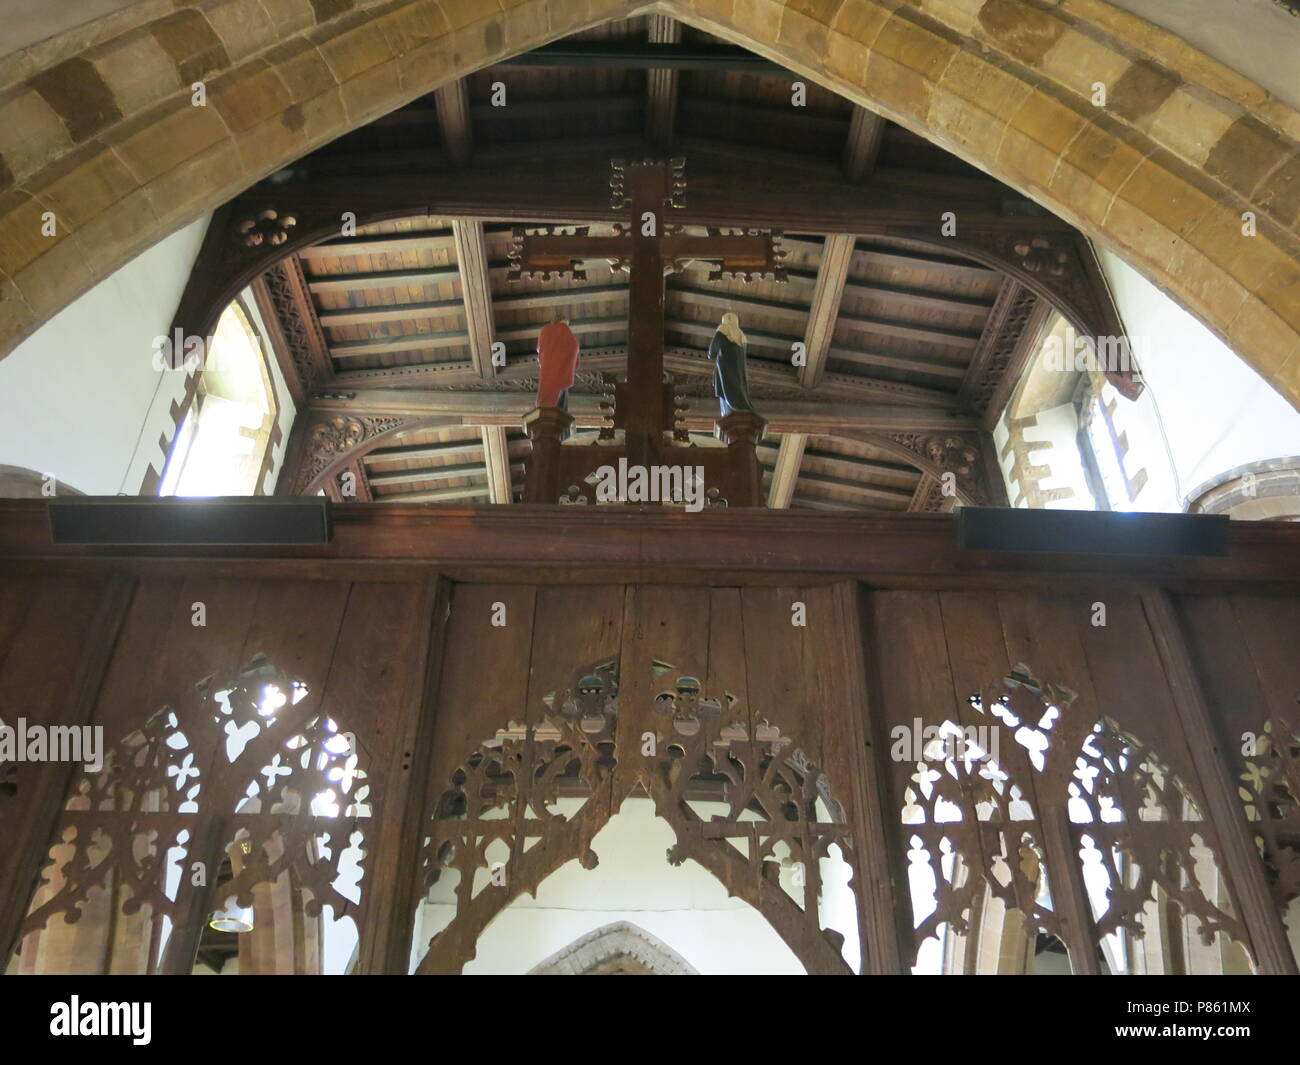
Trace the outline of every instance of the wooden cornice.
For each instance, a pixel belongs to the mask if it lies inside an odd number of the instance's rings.
[[[1221,557],[1139,557],[962,552],[957,549],[950,516],[928,514],[860,515],[727,508],[690,513],[674,508],[628,506],[576,507],[415,506],[379,503],[331,505],[333,540],[322,546],[194,547],[81,547],[52,545],[46,500],[0,500],[0,559],[9,573],[23,572],[23,559],[40,571],[186,572],[201,558],[205,576],[325,574],[366,562],[367,579],[410,580],[410,564],[433,566],[456,579],[553,581],[595,580],[706,581],[741,572],[775,582],[794,573],[807,580],[853,577],[877,584],[928,587],[1085,587],[1099,592],[1138,580],[1160,580],[1174,588],[1190,590],[1239,585],[1300,590],[1300,524],[1275,522],[1232,522],[1228,531],[1228,554]]]
[[[1007,278],[1000,290],[958,395],[959,403],[983,415],[986,429],[995,423],[1022,374],[1051,311],[1052,307],[1014,279]]]
[[[295,407],[301,409],[308,395],[329,379],[332,373],[332,364],[322,329],[300,264],[294,255],[280,261],[253,281],[252,290],[258,310],[269,333],[268,340],[276,356]]]

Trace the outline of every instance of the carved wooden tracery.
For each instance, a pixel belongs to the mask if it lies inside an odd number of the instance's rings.
[[[1270,886],[1279,909],[1285,914],[1294,900],[1300,897],[1300,730],[1280,716],[1266,722],[1262,731],[1255,739],[1254,754],[1245,758],[1239,793],[1269,874]]]
[[[457,874],[454,917],[430,940],[419,973],[456,973],[475,956],[475,942],[495,916],[521,895],[534,893],[546,877],[574,858],[591,870],[599,861],[590,843],[632,793],[647,795],[677,836],[666,857],[675,866],[691,858],[715,875],[730,891],[760,911],[811,973],[851,973],[841,954],[843,934],[822,926],[818,907],[822,890],[820,863],[835,845],[852,862],[852,831],[823,774],[791,739],[765,721],[753,727],[730,712],[732,699],[708,697],[695,677],[671,675],[674,667],[657,661],[653,668],[662,690],[653,700],[653,754],[639,724],[620,729],[618,659],[610,658],[578,670],[568,690],[545,697],[546,714],[534,725],[510,724],[467,756],[432,804],[423,839],[422,866],[426,891],[448,872]],[[566,815],[553,808],[560,797],[582,797],[582,807]],[[488,850],[495,841],[506,845],[510,858],[490,864]],[[782,869],[801,867],[794,893],[782,885]],[[716,803],[725,804],[725,813],[710,812]]]
[[[1186,787],[1154,754],[1107,717],[1097,721],[1084,738],[1065,781],[1044,768],[1062,764],[1052,728],[1067,714],[1075,718],[1067,735],[1078,729],[1075,695],[1067,689],[1036,678],[1026,666],[1017,669],[969,701],[976,712],[996,720],[1010,738],[1003,762],[977,754],[966,760],[938,740],[928,743],[904,794],[903,824],[913,870],[929,868],[934,880],[934,908],[914,921],[916,950],[946,924],[960,935],[969,932],[969,917],[986,891],[1031,927],[1069,941],[1053,895],[1077,879],[1047,860],[1040,807],[1068,809],[1072,859],[1105,881],[1103,890],[1091,892],[1092,940],[1124,930],[1138,939],[1148,932],[1141,915],[1159,897],[1177,905],[1209,945],[1221,933],[1243,945],[1250,941],[1227,890],[1209,882],[1198,864],[1207,859],[1222,870],[1216,834]],[[964,731],[950,722],[944,731],[958,737]],[[1094,949],[1094,944],[1073,943],[1072,949]]]
[[[303,911],[314,918],[328,905],[336,918],[348,915],[359,921],[364,902],[348,898],[340,879],[342,856],[355,846],[362,868],[372,801],[362,753],[333,720],[304,703],[308,688],[258,655],[241,668],[202,680],[174,706],[165,706],[108,751],[101,773],[82,773],[59,821],[44,877],[22,929],[24,935],[47,927],[54,916],[74,925],[92,898],[106,891],[124,916],[141,915],[156,926],[166,916],[174,929],[161,952],[150,950],[148,969],[188,973],[206,916],[226,899],[251,908],[254,889],[290,873],[304,893]],[[237,849],[240,857],[232,880],[215,887],[223,857]]]

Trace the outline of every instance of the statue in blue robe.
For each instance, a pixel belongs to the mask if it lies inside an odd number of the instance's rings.
[[[719,399],[721,413],[724,417],[734,411],[755,412],[748,390],[746,368],[746,337],[740,328],[736,314],[728,312],[724,314],[720,324],[709,344],[708,353],[715,365],[714,381],[715,393]]]

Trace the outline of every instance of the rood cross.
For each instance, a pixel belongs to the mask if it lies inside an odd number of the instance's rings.
[[[569,234],[528,234],[516,228],[511,281],[527,275],[542,277],[569,276],[584,280],[583,261],[602,259],[629,271],[628,384],[637,409],[621,412],[626,435],[655,440],[671,424],[664,409],[663,368],[664,306],[664,277],[693,260],[711,263],[710,281],[730,276],[748,281],[763,278],[784,282],[783,252],[778,250],[779,232],[753,230],[728,234],[711,227],[707,236],[687,235],[680,226],[667,224],[665,214],[684,206],[680,198],[685,189],[684,159],[665,161],[648,160],[628,163],[616,159],[612,164],[612,208],[631,208],[631,224],[618,223],[613,236],[592,236],[582,227]]]

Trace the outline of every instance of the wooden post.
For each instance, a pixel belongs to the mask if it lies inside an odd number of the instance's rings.
[[[563,441],[570,433],[574,420],[573,416],[556,407],[536,407],[524,416],[523,426],[533,445],[533,451],[528,462],[523,502],[553,504],[557,502],[559,494],[560,451]]]
[[[427,579],[421,599],[421,622],[428,628],[424,668],[415,670],[416,682],[408,700],[409,712],[399,726],[400,737],[388,775],[389,793],[385,798],[385,813],[371,868],[371,878],[364,888],[373,894],[360,936],[359,974],[381,973],[403,975],[408,973],[421,854],[421,844],[444,643],[450,609],[451,583],[437,574]]]
[[[1152,588],[1142,594],[1142,604],[1168,681],[1174,704],[1186,737],[1208,815],[1215,828],[1226,873],[1240,915],[1249,932],[1258,973],[1297,975],[1297,965],[1271,894],[1262,861],[1233,780],[1173,604],[1164,589]]]
[[[746,506],[762,506],[762,476],[755,449],[758,441],[762,439],[766,424],[764,419],[752,411],[733,411],[717,421],[717,435],[726,444],[733,457],[732,468],[735,472],[739,498],[729,499],[729,505]]]
[[[668,171],[663,165],[648,166],[631,164],[627,168],[627,181],[632,211],[630,226],[632,253],[629,280],[629,305],[627,379],[630,391],[637,396],[638,402],[624,414],[629,464],[649,467],[655,463],[665,423],[663,377],[664,297],[664,263],[660,238],[667,223]],[[654,219],[653,235],[647,235],[647,215]]]
[[[854,842],[858,857],[854,888],[858,903],[859,935],[862,943],[860,974],[906,974],[911,941],[909,924],[899,903],[899,880],[895,875],[905,867],[898,859],[896,815],[891,819],[888,797],[888,769],[883,757],[888,748],[872,716],[871,693],[875,688],[869,683],[860,587],[857,582],[843,582],[835,587],[836,627],[843,639],[845,698],[851,702],[849,743],[852,749],[856,819]],[[906,871],[902,872],[901,883],[906,891]]]
[[[1051,895],[1069,952],[1072,972],[1077,975],[1099,975],[1101,971],[1098,940],[1067,809],[1063,806],[1040,806],[1039,818],[1044,834],[1043,845]]]

